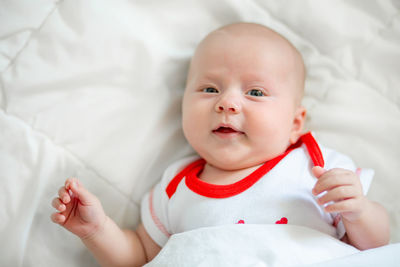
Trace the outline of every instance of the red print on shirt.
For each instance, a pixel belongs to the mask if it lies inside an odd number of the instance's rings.
[[[288,219],[286,217],[282,217],[281,219],[275,222],[275,224],[287,224],[288,223]]]

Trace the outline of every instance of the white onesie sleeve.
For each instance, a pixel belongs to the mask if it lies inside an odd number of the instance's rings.
[[[166,192],[166,189],[169,183],[184,167],[199,157],[197,155],[182,159],[172,164],[166,169],[160,182],[153,187],[143,198],[141,204],[141,219],[145,229],[150,236],[159,246],[163,247],[173,233],[169,221],[168,212],[169,198]]]
[[[168,197],[165,191],[165,187],[163,189],[160,182],[146,194],[142,200],[141,205],[141,219],[145,229],[152,239],[162,248],[168,240],[171,234],[170,233],[167,213]]]

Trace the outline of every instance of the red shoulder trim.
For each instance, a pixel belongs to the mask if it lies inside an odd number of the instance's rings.
[[[323,168],[324,166],[324,161],[323,156],[318,144],[312,135],[311,132],[308,132],[300,137],[300,138],[304,144],[305,144],[311,159],[313,162],[314,166],[319,166]]]
[[[166,192],[169,198],[173,197],[172,196],[175,192],[178,186],[181,181],[187,174],[189,172],[195,167],[202,166],[204,166],[205,162],[205,160],[203,159],[199,159],[191,163],[187,166],[181,171],[171,180],[166,189]]]

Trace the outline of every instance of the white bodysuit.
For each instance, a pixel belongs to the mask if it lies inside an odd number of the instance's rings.
[[[341,168],[355,171],[360,177],[365,195],[373,177],[373,170],[356,168],[351,159],[344,155],[327,148],[319,146],[311,134],[307,133],[301,137],[298,143],[290,148],[283,154],[265,163],[250,175],[233,184],[227,185],[214,185],[201,181],[197,176],[204,168],[205,161],[197,156],[186,158],[174,163],[167,168],[161,180],[142,200],[141,209],[142,222],[149,235],[161,247],[165,245],[170,235],[203,227],[240,223],[253,224],[291,224],[309,227],[339,238],[343,237],[345,230],[338,214],[327,213],[317,204],[316,199],[311,192],[317,180],[311,173],[311,169],[315,164],[328,170],[334,168]]]

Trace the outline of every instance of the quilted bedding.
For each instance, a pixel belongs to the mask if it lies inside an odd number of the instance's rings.
[[[183,137],[180,122],[180,106],[189,60],[198,42],[210,31],[225,24],[241,21],[261,23],[277,30],[293,42],[303,55],[307,69],[306,93],[303,103],[308,110],[307,129],[315,132],[320,142],[352,157],[360,167],[374,168],[376,174],[367,197],[384,205],[391,215],[391,239],[394,244],[400,242],[400,181],[398,172],[400,153],[400,6],[397,0],[367,1],[350,0],[326,1],[301,0],[297,1],[241,0],[206,1],[72,0],[0,0],[0,184],[0,266],[96,266],[95,262],[78,239],[50,221],[51,201],[67,177],[76,176],[100,198],[107,213],[122,227],[134,228],[139,220],[139,203],[143,194],[157,182],[166,166],[178,159],[194,153]]]

